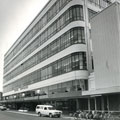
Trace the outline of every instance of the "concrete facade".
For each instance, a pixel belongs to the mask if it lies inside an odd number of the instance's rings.
[[[119,27],[120,19],[120,5],[117,1],[110,6],[102,11],[94,17],[91,20],[91,24],[93,49],[94,67],[94,72],[93,76],[91,76],[95,84],[95,89],[93,89],[88,92],[84,92],[84,95],[90,94],[94,96],[95,99],[97,99],[100,94],[100,100],[103,96],[104,99],[106,96],[106,100],[104,100],[104,102],[103,107],[106,103],[108,105],[103,109],[114,111],[119,111],[120,109],[120,101],[119,103],[120,95],[120,52],[119,48],[120,49],[119,45],[120,41],[120,25]]]
[[[91,22],[92,26],[92,30],[93,46],[94,65],[95,69],[95,79],[96,79],[95,83],[96,89],[116,89],[116,92],[118,92],[117,88],[118,89],[119,89],[120,83],[119,78],[120,80],[120,66],[119,59],[120,61],[119,44],[120,39],[119,36],[119,32],[120,34],[119,27],[119,14],[118,9],[119,11],[119,7],[118,3],[115,3],[94,17]]]

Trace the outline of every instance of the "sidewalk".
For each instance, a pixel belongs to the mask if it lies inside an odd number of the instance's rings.
[[[7,112],[15,113],[28,115],[34,116],[38,116],[36,113],[31,111],[25,112],[14,110],[7,110]],[[73,120],[74,120],[72,116],[71,118],[69,115],[62,114],[62,118]]]

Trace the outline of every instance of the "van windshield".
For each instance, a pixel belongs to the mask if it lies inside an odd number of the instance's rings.
[[[48,107],[49,110],[55,110],[55,108],[53,107]]]

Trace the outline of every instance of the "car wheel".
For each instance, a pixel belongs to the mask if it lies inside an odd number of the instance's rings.
[[[62,115],[58,115],[58,118],[62,117],[60,116]]]
[[[41,117],[41,113],[40,112],[38,113],[39,117]]]
[[[49,116],[51,119],[53,117],[51,113],[50,112]]]

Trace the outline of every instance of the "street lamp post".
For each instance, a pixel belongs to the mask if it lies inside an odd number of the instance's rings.
[[[40,94],[40,90],[39,88],[36,92],[38,96],[38,103],[39,105],[39,100]]]
[[[24,101],[25,93],[22,93],[23,103],[23,113],[24,111]]]
[[[15,105],[15,109],[17,109],[16,104],[16,97],[18,96],[14,95]]]
[[[6,107],[8,107],[8,97],[6,97]]]

